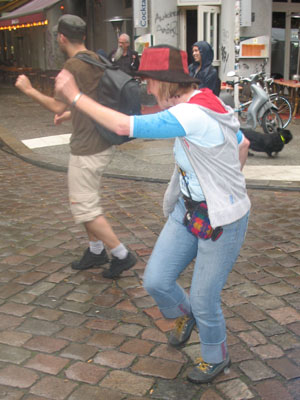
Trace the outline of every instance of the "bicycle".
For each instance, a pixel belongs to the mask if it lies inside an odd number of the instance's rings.
[[[240,84],[247,84],[250,88],[252,96],[251,99],[240,104],[239,108],[235,110],[238,114],[241,123],[241,127],[245,129],[255,129],[258,122],[262,127],[265,133],[272,133],[276,132],[283,127],[283,123],[278,113],[276,105],[270,101],[269,95],[261,86],[258,82],[261,76],[261,73],[251,74],[249,78],[239,78],[238,82],[226,82],[231,85]],[[232,104],[228,103],[228,96],[222,100],[232,106]],[[234,72],[227,74],[230,76],[235,76]],[[224,96],[220,95],[221,99]]]

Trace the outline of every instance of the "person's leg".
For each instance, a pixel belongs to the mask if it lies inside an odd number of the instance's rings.
[[[113,257],[111,263],[110,268],[106,274],[108,278],[117,277],[123,270],[131,268],[136,262],[136,259],[119,240],[108,222],[104,216],[100,201],[99,189],[101,184],[102,173],[111,160],[114,149],[110,148],[100,153],[90,156],[70,156],[68,179],[69,185],[69,192],[71,209],[76,222],[80,223],[84,223],[90,242],[96,242],[100,245],[99,240],[110,248]],[[105,248],[101,254],[92,254],[90,249],[91,245],[85,252],[81,260],[72,264],[73,269],[85,269],[100,265],[108,262],[108,259]]]
[[[167,318],[176,318],[183,315],[190,314],[191,311],[189,297],[183,288],[176,281],[180,274],[189,264],[195,257],[197,253],[197,238],[190,234],[182,223],[185,212],[183,201],[179,200],[161,232],[153,250],[144,274],[144,286],[146,290],[155,300],[162,314]]]
[[[202,359],[199,364],[187,377],[194,382],[204,382],[212,379],[228,365],[230,361],[227,349],[226,336],[226,327],[221,305],[221,292],[227,280],[229,274],[238,256],[246,234],[248,218],[248,214],[239,220],[223,227],[223,234],[218,240],[214,242],[210,240],[205,241],[201,240],[198,241],[198,252],[195,265],[190,294],[191,308],[198,328],[201,346],[201,351]]]

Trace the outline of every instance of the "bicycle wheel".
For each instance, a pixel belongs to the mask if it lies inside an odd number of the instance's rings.
[[[289,101],[284,97],[277,94],[272,94],[268,97],[270,97],[270,101],[276,106],[278,110],[277,111],[280,116],[281,120],[282,120],[283,128],[286,128],[291,121],[292,119],[292,107]]]
[[[262,118],[262,125],[264,132],[268,134],[275,133],[279,130],[277,129],[282,129],[283,125],[282,121],[277,111],[273,109],[268,109],[264,114]]]

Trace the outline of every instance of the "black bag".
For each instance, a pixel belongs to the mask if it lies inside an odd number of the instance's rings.
[[[138,82],[132,77],[119,69],[119,67],[112,64],[106,59],[99,56],[99,60],[97,60],[84,53],[80,53],[74,56],[87,63],[97,66],[104,71],[98,86],[98,102],[103,105],[129,115],[137,115],[141,114],[140,91]],[[105,139],[108,142],[113,145],[119,145],[133,139],[126,136],[120,136],[97,123],[95,123],[98,131]]]

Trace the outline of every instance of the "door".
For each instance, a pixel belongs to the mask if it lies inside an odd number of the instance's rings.
[[[216,6],[199,6],[197,7],[182,8],[180,15],[180,47],[187,51],[190,64],[192,61],[192,56],[191,51],[193,43],[197,41],[206,41],[211,44],[214,50],[214,59],[213,66],[220,66],[219,47],[220,15],[220,7]]]

